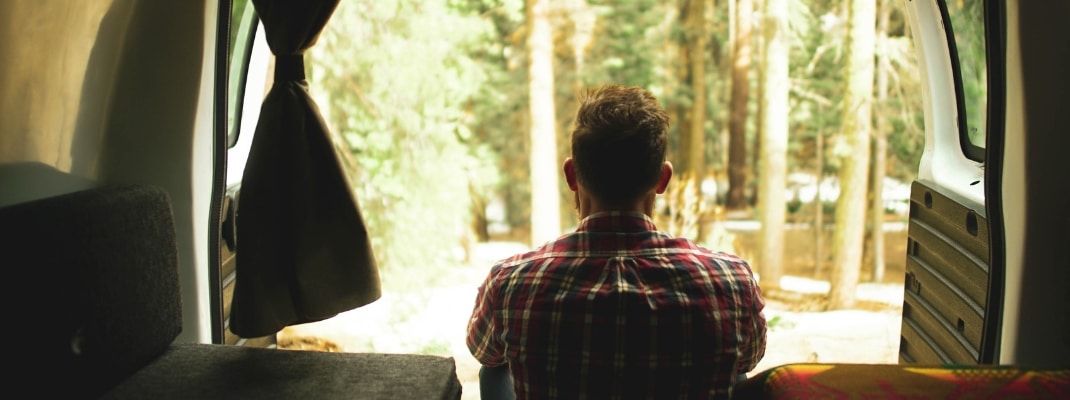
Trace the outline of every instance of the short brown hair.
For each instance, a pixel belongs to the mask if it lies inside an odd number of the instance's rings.
[[[666,155],[667,138],[669,123],[668,116],[654,95],[640,87],[609,84],[586,91],[577,110],[571,140],[573,161],[577,178],[594,197],[608,205],[623,205],[636,200],[657,184]]]

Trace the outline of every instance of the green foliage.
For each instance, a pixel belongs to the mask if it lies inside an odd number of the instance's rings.
[[[621,6],[617,1],[590,1],[597,18],[595,24],[594,39],[588,52],[589,68],[585,70],[582,79],[585,84],[592,85],[610,82],[627,85],[635,85],[649,88],[659,82],[660,56],[665,58],[661,50],[670,33],[660,25],[665,17],[665,10],[655,0],[637,0]]]
[[[371,233],[373,246],[383,272],[383,283],[388,289],[410,286],[417,280],[425,284],[435,279],[441,266],[457,263],[456,251],[468,231],[469,184],[475,182],[479,188],[497,183],[494,153],[474,142],[469,125],[473,117],[465,105],[475,97],[484,95],[489,71],[470,54],[491,37],[492,27],[482,18],[457,12],[440,3],[407,0],[393,0],[361,3],[342,2],[311,54],[310,81],[319,87],[312,92],[327,97],[320,104],[332,128],[352,156],[351,176]]]
[[[342,2],[309,55],[309,80],[319,104],[350,164],[353,180],[388,286],[402,287],[417,279],[434,279],[436,267],[457,262],[456,252],[469,228],[472,196],[503,201],[508,225],[522,229],[528,222],[530,208],[527,77],[524,36],[524,0],[449,0],[442,2],[386,0],[374,2]],[[563,157],[568,147],[567,134],[580,88],[610,82],[647,87],[666,105],[678,108],[692,103],[691,86],[677,75],[678,45],[688,33],[679,19],[682,2],[662,0],[608,1],[560,1],[552,19],[555,32],[555,74],[558,109],[559,155]],[[844,6],[836,0],[791,1],[791,97],[788,170],[815,170],[819,162],[828,175],[837,169],[835,153],[843,93]],[[892,176],[905,180],[913,176],[922,148],[922,119],[916,63],[902,12],[895,5],[886,52],[881,55],[891,70],[889,99],[875,106],[875,117],[886,123]],[[719,136],[727,122],[728,11],[727,7],[710,8],[708,75],[707,159],[714,168],[723,168]],[[754,19],[752,88],[757,88],[761,18]],[[759,93],[752,89],[750,116],[755,117]],[[817,159],[816,144],[824,144],[825,161]],[[593,25],[588,26],[580,14],[593,16]],[[587,28],[591,34],[589,42],[579,40]]]
[[[767,320],[767,331],[774,331],[782,329],[789,329],[793,328],[797,324],[793,321],[788,321],[778,315],[771,318]]]
[[[445,340],[441,339],[433,339],[425,343],[422,343],[422,347],[415,353],[422,354],[446,356],[451,356],[453,355],[450,344]]]
[[[457,12],[478,16],[490,27],[487,35],[477,40],[468,48],[469,56],[481,66],[486,78],[464,105],[471,117],[468,121],[473,143],[483,147],[485,153],[494,156],[492,165],[501,178],[492,182],[482,181],[481,191],[486,197],[501,200],[506,204],[506,222],[512,226],[521,226],[528,223],[528,214],[530,199],[528,166],[527,73],[523,35],[525,12],[523,0],[451,0],[451,5]]]
[[[839,101],[843,96],[844,86],[842,51],[846,35],[846,27],[844,11],[839,1],[814,1],[793,1],[790,17],[795,40],[791,52],[792,102],[791,122],[793,143],[803,142],[802,146],[792,145],[788,169],[816,169],[818,160],[812,143],[820,138],[825,145],[824,170],[828,173],[836,173],[839,168],[839,161],[846,153],[837,153],[840,143],[838,139],[842,107]],[[889,143],[890,175],[900,180],[910,180],[916,172],[922,149],[923,131],[923,117],[915,51],[905,28],[906,22],[898,2],[890,2],[893,6],[886,47],[878,46],[878,58],[886,60],[887,65],[877,65],[890,71],[889,98],[883,103],[874,103],[874,121],[880,120],[886,122],[886,135]]]

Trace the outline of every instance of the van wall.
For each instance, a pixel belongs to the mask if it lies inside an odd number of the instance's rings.
[[[165,2],[150,0],[9,0],[0,2],[0,76],[0,206],[112,183],[152,183],[166,188],[173,200],[183,284],[184,329],[179,341],[210,342],[207,272],[208,215],[212,189],[212,103],[216,4],[215,0],[188,0]]]

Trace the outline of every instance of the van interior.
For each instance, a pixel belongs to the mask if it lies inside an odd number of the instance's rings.
[[[476,388],[461,384],[454,357],[383,352],[288,351],[280,348],[277,333],[286,327],[318,321],[373,303],[384,296],[372,238],[333,133],[309,88],[305,57],[340,1],[224,0],[153,1],[149,0],[14,0],[0,2],[0,98],[0,263],[12,277],[5,295],[14,313],[9,326],[20,339],[13,382],[32,397],[119,398],[468,398]],[[891,394],[928,398],[1068,398],[1070,391],[1070,192],[1070,136],[1064,119],[1070,91],[1070,3],[1002,0],[901,0],[921,68],[925,147],[910,194],[905,274],[898,364],[796,363],[756,372],[736,390],[740,398],[796,398],[817,395],[839,398],[890,398]],[[949,15],[967,2],[981,10],[964,24]]]

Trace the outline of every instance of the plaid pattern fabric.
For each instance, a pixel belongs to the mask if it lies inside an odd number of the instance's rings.
[[[468,328],[467,345],[476,359],[488,367],[509,363],[517,399],[607,399],[611,398],[690,399],[728,398],[737,375],[751,371],[765,354],[766,326],[760,289],[746,260],[724,253],[714,253],[683,238],[674,238],[657,230],[652,220],[642,213],[609,212],[592,215],[581,222],[578,229],[525,254],[516,255],[494,265],[478,293]]]

